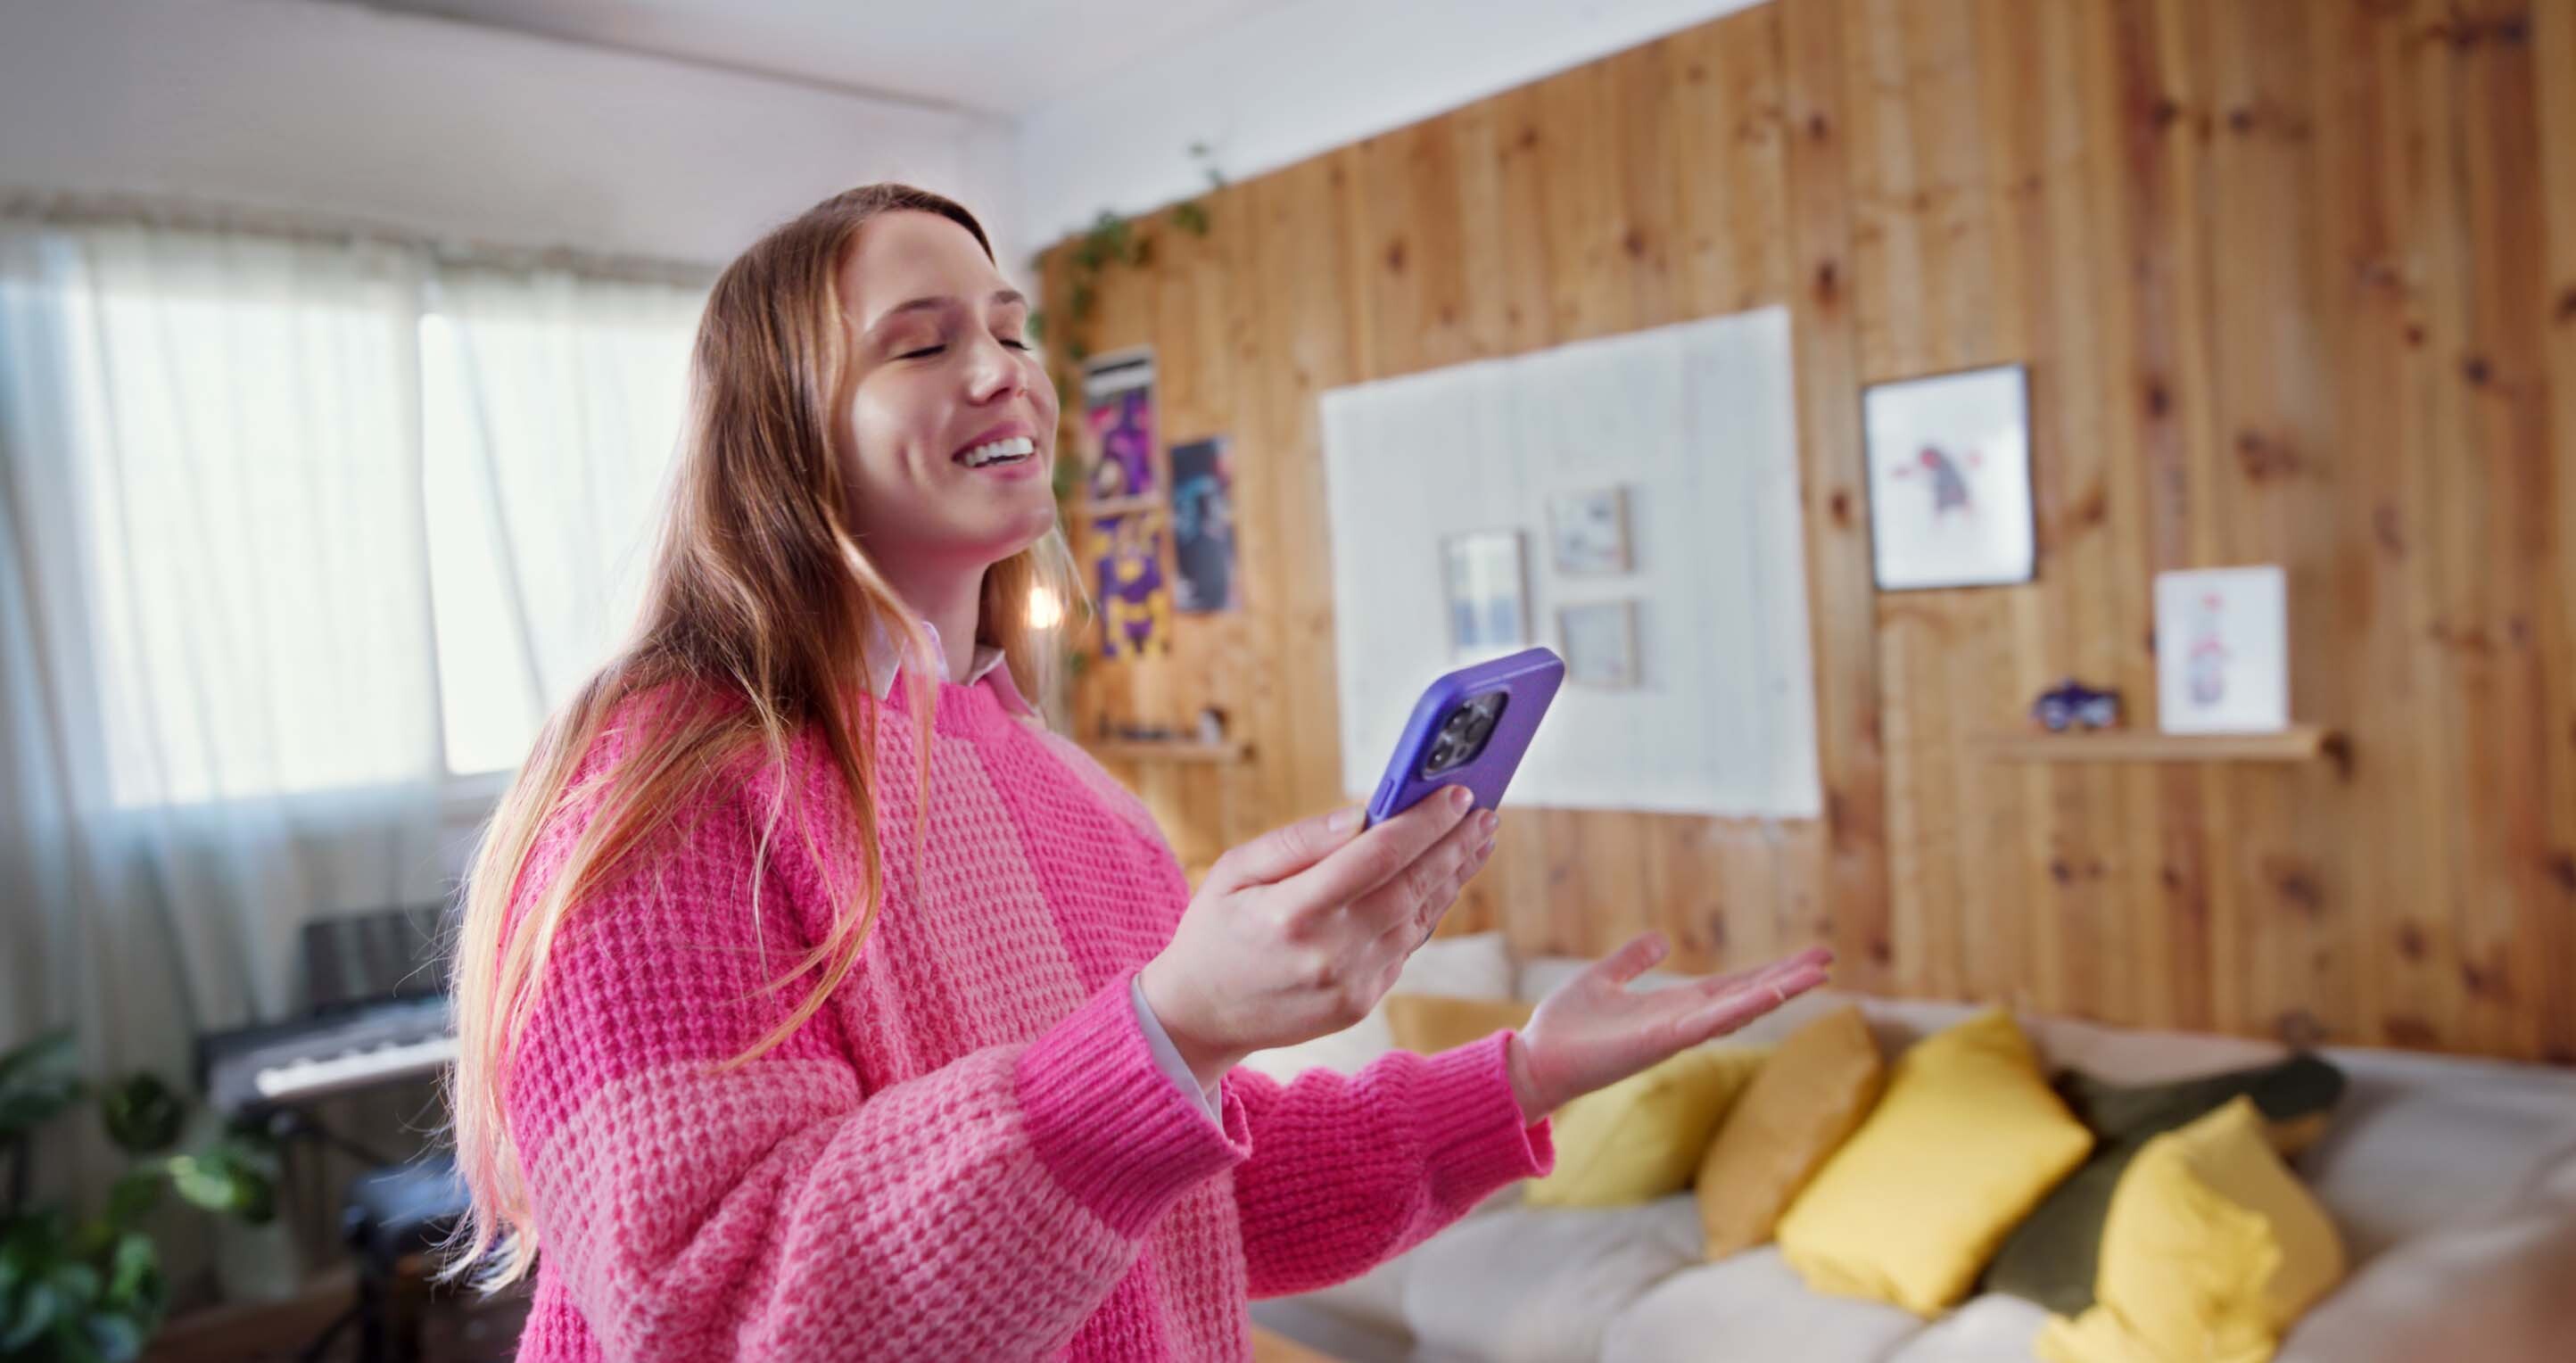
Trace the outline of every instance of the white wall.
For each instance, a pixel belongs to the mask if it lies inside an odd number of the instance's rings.
[[[1132,213],[1187,197],[1207,183],[1187,148],[1203,140],[1228,176],[1243,179],[1421,119],[1745,7],[1750,0],[1300,0],[1139,62],[1121,78],[1036,110],[1019,120],[1020,205],[1033,250],[1089,222],[1104,207]]]
[[[721,264],[769,225],[846,186],[899,177],[960,196],[1007,242],[1016,235],[1008,129],[972,116],[446,21],[294,0],[0,0],[0,189],[142,192],[337,214],[515,246],[567,246]]]

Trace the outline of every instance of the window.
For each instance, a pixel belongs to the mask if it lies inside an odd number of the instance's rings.
[[[509,769],[524,758],[540,723],[616,646],[638,603],[658,498],[679,433],[689,345],[703,293],[687,287],[437,264],[409,246],[128,225],[0,225],[0,441],[33,580],[25,586],[50,687],[98,754],[100,795],[119,808],[183,805],[448,780]]]

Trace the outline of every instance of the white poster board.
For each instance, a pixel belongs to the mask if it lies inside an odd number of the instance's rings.
[[[1560,624],[1567,607],[1633,602],[1634,668],[1621,685],[1565,685],[1509,791],[1512,804],[1760,817],[1816,818],[1820,801],[1787,312],[1774,308],[1330,391],[1321,400],[1332,547],[1344,789],[1356,799],[1374,788],[1420,689],[1464,660],[1451,649],[1442,544],[1477,531],[1519,531],[1525,536],[1529,626],[1534,641],[1566,652]],[[1550,548],[1550,502],[1604,488],[1625,488],[1629,572],[1562,572]]]

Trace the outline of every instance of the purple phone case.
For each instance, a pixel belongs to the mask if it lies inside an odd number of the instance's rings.
[[[1403,811],[1430,793],[1448,785],[1464,784],[1474,793],[1476,809],[1496,808],[1565,673],[1564,661],[1550,649],[1541,646],[1451,672],[1433,680],[1416,703],[1383,778],[1369,802],[1367,823],[1372,826]],[[1430,753],[1444,715],[1471,699],[1497,690],[1507,694],[1486,746],[1473,761],[1426,780],[1419,774]]]

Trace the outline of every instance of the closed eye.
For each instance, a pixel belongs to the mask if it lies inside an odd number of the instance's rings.
[[[946,348],[944,344],[931,346],[902,353],[895,357],[899,359],[906,359],[923,358],[937,355],[943,352]]]

